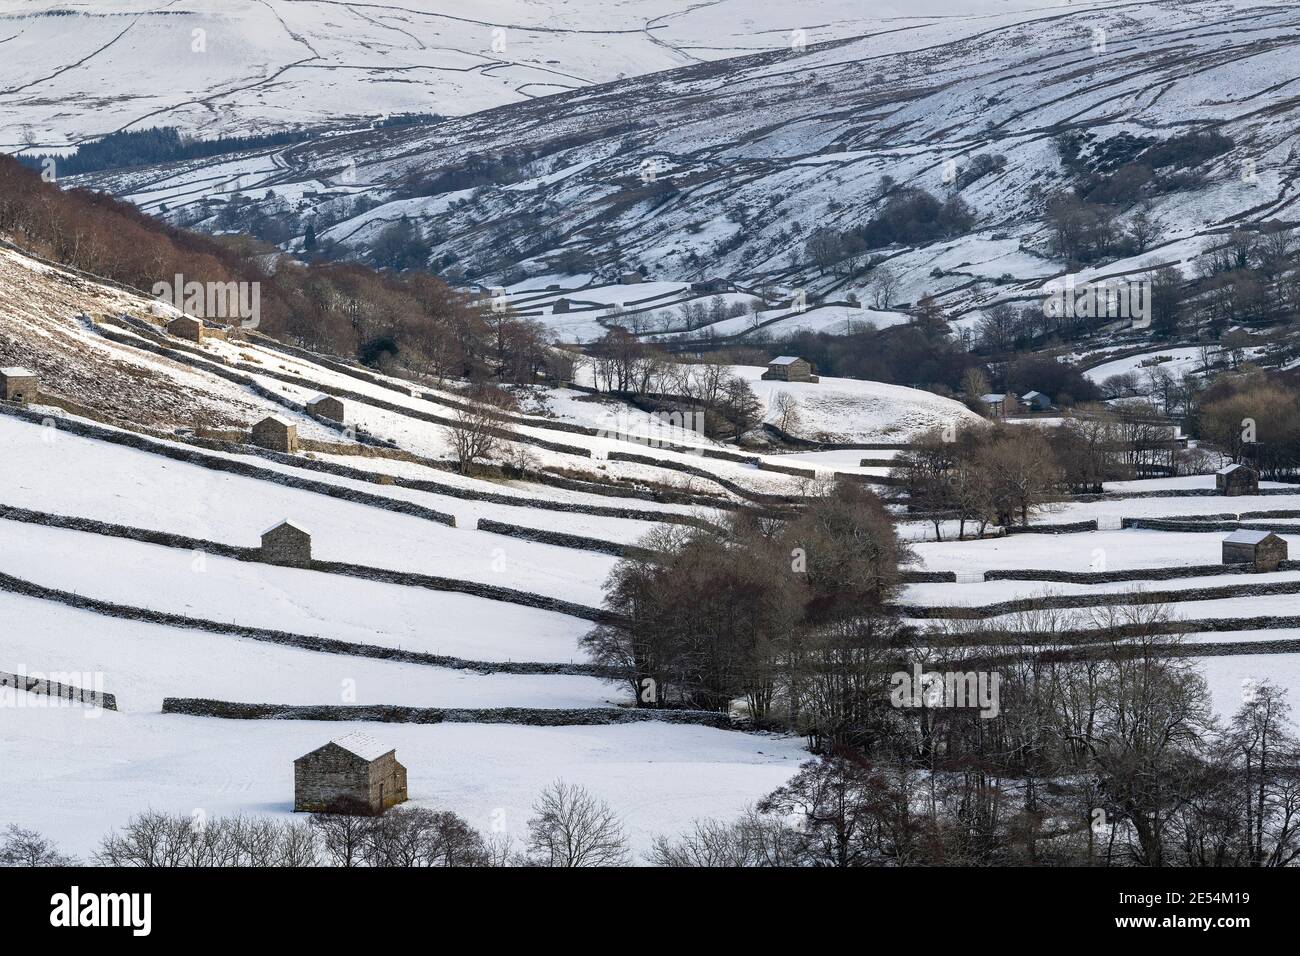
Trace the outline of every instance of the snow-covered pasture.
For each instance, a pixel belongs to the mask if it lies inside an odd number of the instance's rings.
[[[799,741],[699,727],[650,723],[610,726],[533,727],[516,725],[359,723],[219,720],[151,713],[101,713],[91,718],[81,709],[40,707],[6,709],[6,761],[23,772],[11,775],[0,796],[0,819],[42,831],[71,853],[90,854],[106,831],[148,808],[190,815],[199,808],[210,816],[239,813],[291,817],[294,759],[347,732],[360,729],[392,746],[407,769],[411,805],[453,810],[487,834],[500,821],[519,844],[538,791],[558,779],[582,785],[617,808],[635,850],[644,851],[655,834],[681,832],[694,817],[732,817],[786,780],[806,755]]]
[[[1254,618],[1300,616],[1300,600],[1295,593],[1233,596],[1208,600],[1181,600],[1179,593],[1222,588],[1249,588],[1262,585],[1293,586],[1300,582],[1300,572],[1204,575],[1160,578],[1172,568],[1222,564],[1222,532],[1169,532],[1131,529],[1059,534],[1024,534],[980,540],[911,541],[920,569],[955,572],[959,582],[906,584],[898,597],[899,604],[929,608],[990,606],[1009,601],[1041,601],[1036,607],[1051,603],[1050,599],[1089,595],[1099,599],[1098,607],[1052,610],[1053,627],[1091,629],[1102,616],[1128,603],[1126,595],[1170,592],[1159,611],[1173,621],[1214,621],[1209,630],[1180,637],[1187,644],[1247,644],[1240,652],[1192,658],[1206,679],[1217,715],[1229,717],[1240,705],[1243,678],[1268,678],[1291,691],[1291,699],[1300,703],[1300,654],[1273,647],[1268,653],[1245,653],[1249,645],[1300,640],[1300,628],[1238,627]],[[1070,521],[1136,515],[1167,517],[1298,507],[1300,497],[1286,495],[1243,498],[1187,497],[1132,499],[1070,504],[1038,521]],[[985,571],[1152,572],[1148,577],[1130,581],[1081,583],[1029,580],[982,580]],[[1047,618],[1037,618],[1032,611],[1003,614],[968,623],[919,618],[911,622],[923,629],[1044,626]],[[1125,491],[1205,487],[1210,478],[1123,482]],[[1300,529],[1296,535],[1284,535],[1292,557],[1300,553]],[[920,528],[920,522],[902,526],[906,529]],[[1155,610],[1149,607],[1138,616],[1148,616]]]

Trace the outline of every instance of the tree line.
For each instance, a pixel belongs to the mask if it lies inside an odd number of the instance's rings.
[[[247,236],[206,237],[166,225],[104,194],[78,189],[62,190],[9,157],[0,157],[0,229],[30,250],[58,262],[143,290],[181,274],[187,282],[259,282],[262,320],[258,330],[297,345],[356,358],[371,366],[399,368],[423,377],[528,382],[556,373],[555,362],[566,363],[563,355],[552,349],[548,334],[541,325],[481,306],[428,273],[380,271],[361,265],[297,261]]]

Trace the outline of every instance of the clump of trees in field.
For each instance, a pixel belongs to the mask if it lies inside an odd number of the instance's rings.
[[[199,810],[189,815],[147,810],[132,817],[125,825],[105,835],[91,857],[95,865],[109,867],[449,867],[485,867],[516,866],[570,868],[622,865],[633,860],[622,819],[605,801],[582,786],[558,780],[539,791],[519,846],[502,832],[486,837],[460,816],[449,811],[404,805],[374,815],[366,805],[340,801],[322,812],[291,819],[239,815],[209,817]],[[0,837],[0,867],[57,867],[77,865],[80,861],[64,854],[39,832],[10,825]]]
[[[1171,430],[1153,406],[1136,403],[1116,408],[1092,406],[1050,428],[992,422],[965,422],[930,430],[916,437],[909,448],[897,455],[891,475],[907,493],[911,510],[928,513],[941,539],[945,521],[957,521],[959,537],[970,531],[982,535],[989,526],[1023,526],[1066,493],[1100,493],[1104,483],[1149,475],[1170,474],[1199,467],[1199,458],[1173,441]]]
[[[734,516],[722,534],[690,527],[669,526],[656,530],[645,543],[654,555],[620,560],[606,584],[606,606],[623,620],[594,628],[582,641],[592,660],[623,673],[640,706],[727,710],[733,700],[743,700],[749,714],[760,723],[795,729],[814,738],[854,740],[873,734],[880,703],[866,689],[905,639],[905,632],[884,609],[901,585],[900,564],[910,556],[878,498],[853,483],[839,483],[788,520],[746,514]]]
[[[763,407],[747,382],[730,371],[724,356],[716,355],[697,360],[670,355],[621,328],[614,328],[589,346],[580,363],[589,369],[594,386],[603,391],[619,394],[650,410],[702,412],[705,436],[713,438],[737,439],[758,425],[763,418]]]
[[[1201,439],[1212,444],[1235,461],[1251,461],[1262,476],[1276,480],[1293,480],[1300,472],[1300,389],[1282,379],[1256,371],[1248,374],[1221,376],[1198,397],[1193,425]]]

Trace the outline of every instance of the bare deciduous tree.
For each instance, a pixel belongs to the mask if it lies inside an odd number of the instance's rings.
[[[609,806],[580,786],[558,781],[542,791],[533,807],[534,816],[529,819],[528,860],[535,865],[553,867],[585,867],[626,865],[629,861],[627,839],[620,821]]]

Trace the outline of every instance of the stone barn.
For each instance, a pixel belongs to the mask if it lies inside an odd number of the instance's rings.
[[[1258,494],[1259,488],[1258,473],[1248,465],[1240,464],[1233,464],[1220,469],[1216,473],[1216,488],[1223,496],[1233,496],[1254,495]]]
[[[342,812],[381,814],[388,808],[407,800],[407,769],[396,760],[394,749],[361,732],[353,732],[337,738],[294,761],[295,791],[294,812],[319,812],[330,809]]]
[[[569,299],[565,298],[557,298],[552,305],[552,314],[564,314],[570,311],[571,304]]]
[[[172,320],[166,327],[168,334],[197,343],[201,343],[204,331],[204,325],[202,321],[191,316],[185,315]]]
[[[817,383],[819,379],[812,364],[806,360],[796,356],[779,356],[768,363],[768,370],[761,375],[762,380],[775,380],[793,382],[804,382]]]
[[[296,453],[298,449],[297,426],[277,416],[269,416],[254,425],[251,431],[252,443],[261,447],[289,453]]]
[[[632,271],[620,274],[618,278],[618,283],[624,285],[639,284],[643,282],[643,277],[640,272]]]
[[[1252,564],[1254,572],[1271,572],[1277,570],[1281,562],[1288,559],[1288,547],[1286,541],[1275,533],[1259,530],[1242,529],[1231,533],[1222,541],[1222,564]]]
[[[261,536],[260,558],[267,563],[297,567],[309,567],[312,561],[311,550],[311,536],[309,532],[285,520],[266,531]]]
[[[340,423],[344,422],[344,405],[338,398],[324,394],[318,394],[307,402],[306,408],[309,413]]]
[[[20,367],[0,368],[0,400],[19,403],[26,403],[36,400],[38,396],[38,377],[34,372]]]
[[[1005,418],[1016,410],[1017,403],[1015,396],[1003,393],[991,393],[980,396],[979,400],[980,408],[987,417],[995,419]]]

